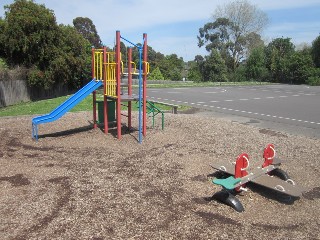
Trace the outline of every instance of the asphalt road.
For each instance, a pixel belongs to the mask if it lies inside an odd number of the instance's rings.
[[[288,133],[295,135],[302,135],[314,138],[320,139],[320,87],[316,87],[291,85],[258,85],[256,86],[237,86],[215,87],[166,88],[148,89],[148,99],[163,102],[180,105],[185,105],[200,109],[200,113],[229,119],[246,124]]]

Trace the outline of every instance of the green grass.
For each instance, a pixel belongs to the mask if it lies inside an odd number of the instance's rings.
[[[9,106],[4,108],[0,108],[0,117],[9,116],[32,115],[39,115],[49,113],[71,96],[70,95],[66,96],[50,99],[32,102],[16,104],[17,105]],[[175,84],[148,84],[148,88],[157,88],[190,87],[198,87],[221,86],[250,85],[271,84],[264,82],[260,83],[254,82],[222,82],[220,83],[212,82],[196,83],[188,82],[183,83]],[[92,95],[90,95],[71,110],[71,112],[86,111],[92,111]],[[164,111],[171,110],[171,107],[164,105],[156,104],[157,107]],[[97,91],[97,100],[103,100],[102,91]],[[180,106],[178,110],[185,110],[189,108],[185,106]],[[137,110],[137,104],[133,104],[133,110]],[[132,87],[137,87],[136,85]],[[122,109],[126,109],[125,107]]]
[[[0,117],[10,116],[31,115],[40,115],[44,114],[49,113],[66,100],[70,97],[70,95],[66,96],[50,99],[32,102],[22,103],[10,106],[4,108],[0,108]],[[73,108],[70,112],[88,111],[92,111],[92,95],[90,95],[81,102]],[[155,104],[158,108],[164,111],[171,110],[171,107],[159,104]],[[133,109],[134,111],[138,109],[138,104],[135,102],[133,102]],[[103,95],[97,95],[97,100],[103,101]],[[182,106],[178,110],[182,109],[183,110],[188,108],[186,107]],[[123,110],[127,109],[126,107],[122,107]]]

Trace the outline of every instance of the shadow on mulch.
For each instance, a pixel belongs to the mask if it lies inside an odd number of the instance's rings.
[[[39,140],[40,138],[55,137],[65,137],[69,135],[78,134],[76,133],[86,132],[92,129],[92,128],[91,124],[90,126],[86,126],[72,129],[58,132],[46,134],[39,135]]]
[[[6,181],[12,184],[12,186],[16,187],[23,186],[31,184],[30,183],[29,179],[27,178],[22,174],[16,174],[16,175],[8,177],[0,177],[0,182],[2,181]]]

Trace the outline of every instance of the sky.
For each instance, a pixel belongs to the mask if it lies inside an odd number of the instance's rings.
[[[227,0],[162,0],[160,1],[148,0],[35,0],[36,3],[43,4],[48,8],[54,11],[56,18],[58,24],[72,25],[72,20],[77,17],[87,17],[91,19],[95,25],[102,41],[105,46],[114,47],[115,37],[115,31],[120,30],[121,36],[129,40],[134,43],[141,43],[143,33],[147,33],[148,37],[148,44],[156,51],[167,55],[175,53],[186,61],[193,60],[196,55],[207,55],[206,49],[197,47],[199,30],[205,24],[213,20],[212,16],[217,6],[222,6],[231,1]],[[311,45],[312,41],[320,34],[320,0],[270,0],[266,1],[258,0],[247,0],[252,4],[256,6],[261,10],[266,13],[269,19],[269,23],[262,35],[262,37],[266,44],[276,38],[281,37],[290,38],[295,45],[300,46],[305,43]],[[4,10],[3,6],[13,3],[13,0],[0,0],[0,17],[4,17]]]

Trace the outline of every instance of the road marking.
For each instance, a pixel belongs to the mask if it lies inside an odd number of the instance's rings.
[[[320,122],[309,121],[298,119],[273,115],[248,111],[241,110],[223,107],[220,107],[211,105],[203,104],[206,102],[199,102],[195,103],[183,102],[185,104],[190,105],[188,104],[206,107],[214,108],[219,109],[236,112],[239,112],[252,115],[258,115],[262,116],[275,118],[282,119],[290,121],[296,121],[301,123],[305,123],[312,124],[320,125]],[[177,100],[170,100],[170,101],[180,103],[183,101]],[[228,99],[230,100],[225,100],[223,101],[229,102],[236,101],[234,100]],[[246,101],[250,99],[248,99],[239,99],[239,101]],[[210,101],[210,102],[214,103],[218,103],[221,101]],[[289,97],[287,96],[278,96],[284,98]],[[252,98],[256,100],[262,99],[260,98]],[[276,97],[265,97],[271,99]],[[307,95],[317,95],[315,94],[304,94]],[[163,98],[156,98],[159,100],[163,100],[161,99]],[[300,95],[291,95],[294,96],[302,96]],[[149,98],[155,99],[155,97],[151,97]],[[168,101],[168,99],[163,99],[164,100]]]
[[[256,100],[260,100],[262,98],[253,98]]]

